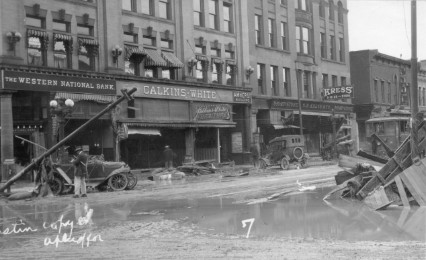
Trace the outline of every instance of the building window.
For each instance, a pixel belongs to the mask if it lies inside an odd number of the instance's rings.
[[[338,86],[337,77],[338,76],[332,75],[332,87],[337,87]]]
[[[145,35],[143,37],[143,44],[149,46],[156,46],[156,38],[154,37],[149,36]]]
[[[162,78],[165,79],[176,79],[176,70],[172,68],[163,68],[162,71]]]
[[[122,9],[124,10],[137,12],[136,11],[135,1],[133,0],[122,0]]]
[[[324,32],[320,32],[320,37],[321,53],[321,58],[327,58],[327,53],[326,38],[326,34]]]
[[[301,74],[303,74],[303,97],[306,98],[310,98],[310,82],[309,78],[310,76],[310,72],[305,71]]]
[[[171,19],[170,10],[170,1],[168,0],[159,0],[159,17],[162,18],[167,19]]]
[[[287,0],[280,0],[280,4],[286,6],[287,6]]]
[[[343,6],[341,1],[339,1],[338,4],[338,23],[343,23]]]
[[[70,32],[70,23],[55,21],[53,21],[52,26],[53,30],[65,32]]]
[[[45,28],[45,19],[37,17],[26,16],[25,21],[26,25],[32,27],[41,28]]]
[[[398,88],[398,79],[396,75],[394,75],[394,80],[393,84],[394,88],[394,96],[393,103],[397,105],[400,103],[397,103],[398,99],[397,93],[398,91],[397,92]]]
[[[423,106],[426,106],[426,91],[423,87],[423,92],[422,90],[423,94],[422,98],[423,97],[422,101],[423,99]]]
[[[224,26],[223,30],[226,32],[232,33],[233,31],[232,14],[232,6],[224,3],[223,6],[223,12]]]
[[[346,86],[347,82],[346,77],[341,77],[341,86]]]
[[[290,73],[289,68],[284,68],[282,69],[283,77],[283,92],[284,96],[290,96]]]
[[[281,22],[281,40],[282,48],[283,50],[287,50],[288,49],[287,44],[287,36],[286,38],[287,32],[287,23],[283,22]]]
[[[328,88],[329,86],[328,78],[328,74],[322,74],[322,85],[323,89]]]
[[[203,65],[203,62],[202,61],[198,61],[196,65],[196,77],[197,81],[205,82],[206,81],[205,72]]]
[[[262,45],[262,16],[258,15],[255,15],[255,30],[256,44],[261,45]]]
[[[77,25],[77,32],[79,35],[83,35],[92,36],[94,35],[94,31],[92,26],[81,25]]]
[[[194,25],[199,26],[204,26],[203,19],[203,2],[205,1],[199,0],[193,0],[193,4],[194,14],[193,12],[194,20]]]
[[[226,68],[226,75],[225,73],[226,81],[226,85],[232,86],[235,85],[236,66],[233,61],[227,61]]]
[[[375,102],[378,102],[379,98],[378,91],[378,81],[376,80],[374,80],[374,88]]]
[[[275,20],[269,18],[268,21],[268,29],[269,45],[271,47],[275,47]]]
[[[334,21],[334,5],[333,0],[329,0],[329,19],[330,21]]]
[[[160,45],[162,47],[160,48],[173,49],[173,41],[171,40],[165,39],[161,39]]]
[[[231,59],[235,59],[235,54],[234,50],[225,50],[225,58]]]
[[[46,66],[46,46],[47,42],[43,40],[46,38],[35,36],[31,36],[27,38],[28,40],[28,47],[27,51],[28,57],[28,63],[29,65],[42,66]]]
[[[339,58],[340,62],[345,62],[345,47],[344,38],[340,37],[339,40]]]
[[[296,9],[305,11],[309,10],[307,8],[307,4],[306,0],[295,0],[296,8]]]
[[[319,15],[321,18],[325,18],[325,5],[324,0],[320,0],[319,9]]]
[[[270,66],[270,70],[271,84],[271,92],[274,96],[278,96],[279,95],[278,84],[278,78],[277,74],[278,68],[275,66]]]
[[[309,38],[310,33],[308,28],[299,26],[296,26],[296,48],[298,53],[309,54],[310,54],[310,36]]]
[[[222,82],[222,75],[223,65],[223,61],[218,59],[216,60],[212,60],[212,83],[221,84]]]
[[[78,69],[80,70],[93,71],[95,70],[95,59],[98,55],[99,49],[99,45],[97,41],[90,39],[79,38],[78,41]]]
[[[209,25],[211,29],[218,29],[217,16],[217,0],[210,0],[209,3]]]
[[[123,35],[123,41],[126,42],[134,43],[138,43],[138,36],[137,34],[125,33]]]
[[[382,103],[383,103],[387,102],[385,100],[385,82],[383,81],[381,81],[381,99]]]
[[[73,42],[72,37],[68,35],[58,34],[54,34],[54,67],[57,68],[66,68],[71,69],[72,67],[72,59],[71,61],[72,53],[72,48]]]
[[[263,94],[264,95],[266,91],[264,83],[265,77],[265,65],[263,64],[257,64],[257,74],[258,88],[259,94]]]
[[[154,14],[153,9],[153,0],[139,0],[141,11],[141,13],[145,14],[152,15]]]
[[[391,102],[392,93],[391,82],[388,82],[388,98],[387,96],[388,100],[388,103],[392,103]]]
[[[335,60],[335,37],[334,35],[330,35],[330,58],[331,60]]]
[[[210,52],[211,56],[220,57],[221,55],[221,49],[216,48],[212,47],[210,50]]]

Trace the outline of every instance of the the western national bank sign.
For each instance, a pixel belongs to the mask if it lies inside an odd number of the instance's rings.
[[[3,81],[2,88],[4,89],[21,90],[34,91],[57,92],[88,93],[95,94],[116,95],[116,85],[115,80],[92,78],[77,77],[54,75],[37,73],[33,73],[10,71],[2,71],[2,77]]]

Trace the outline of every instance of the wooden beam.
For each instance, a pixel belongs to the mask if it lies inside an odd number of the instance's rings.
[[[396,176],[395,178],[395,182],[397,186],[399,193],[401,199],[404,207],[410,207],[410,206],[405,190],[404,186],[400,177],[401,176]]]

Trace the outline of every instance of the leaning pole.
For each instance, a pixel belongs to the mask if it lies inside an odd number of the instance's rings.
[[[134,88],[129,91],[125,89],[121,90],[123,96],[118,99],[114,102],[109,105],[95,116],[75,130],[70,134],[56,144],[41,155],[32,162],[9,180],[0,188],[0,193],[7,189],[11,185],[23,175],[29,171],[34,167],[40,163],[43,159],[49,156],[53,153],[60,147],[76,135],[94,121],[100,118],[104,114],[113,108],[120,103],[125,99],[130,100],[132,99],[131,95],[138,89]]]

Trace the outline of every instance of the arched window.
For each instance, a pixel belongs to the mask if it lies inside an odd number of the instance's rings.
[[[334,21],[334,4],[333,0],[329,0],[329,20]]]
[[[338,23],[343,23],[343,5],[341,1],[339,1],[338,4]]]

